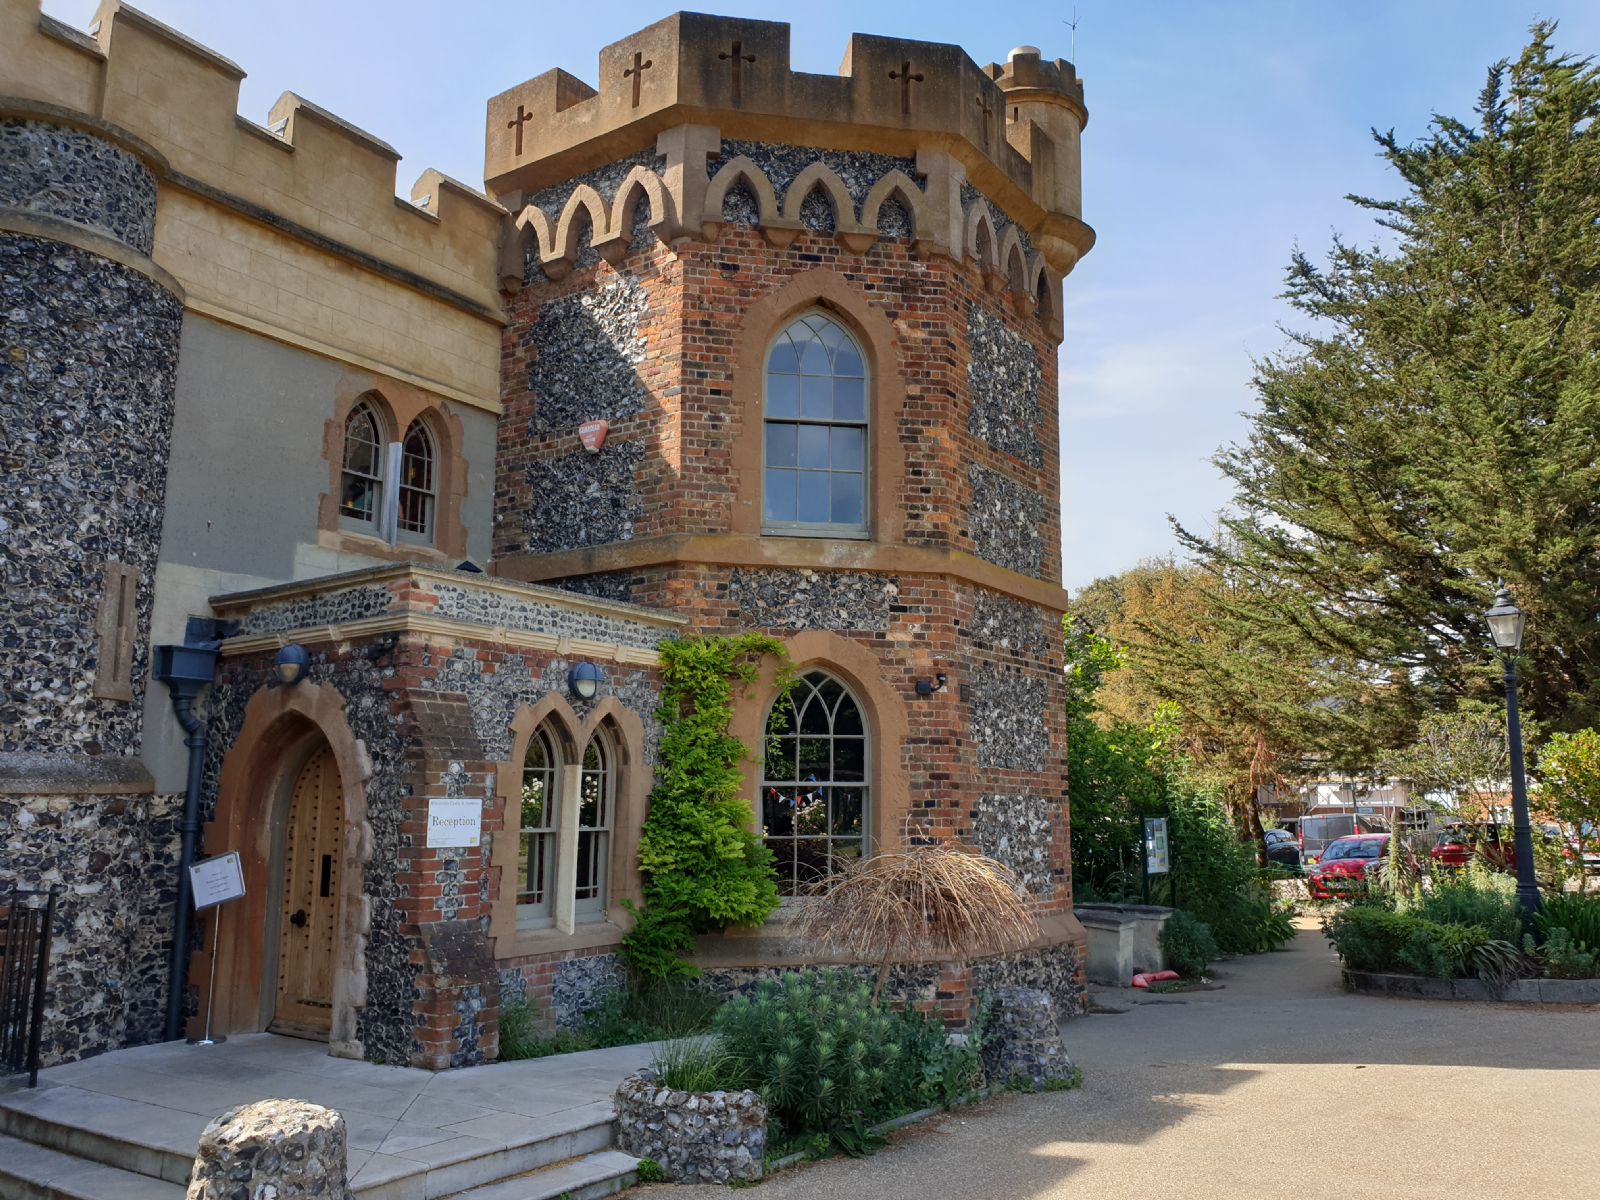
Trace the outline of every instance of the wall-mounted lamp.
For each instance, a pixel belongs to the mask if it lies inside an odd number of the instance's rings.
[[[304,678],[309,668],[310,659],[307,650],[298,644],[290,644],[281,647],[274,660],[274,669],[281,684],[288,686],[293,686]]]
[[[936,692],[944,689],[948,681],[947,675],[938,672],[935,676],[936,683],[925,679],[918,679],[915,683],[915,692],[920,697],[927,697],[932,695]]]
[[[577,698],[586,701],[594,699],[604,678],[600,668],[590,662],[582,662],[574,665],[569,674],[568,681],[570,693]]]

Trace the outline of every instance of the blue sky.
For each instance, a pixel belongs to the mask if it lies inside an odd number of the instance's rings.
[[[1371,126],[1419,137],[1434,110],[1468,117],[1489,62],[1518,53],[1536,17],[1559,19],[1558,47],[1580,53],[1600,52],[1600,6],[1586,0],[1417,0],[1262,0],[1247,2],[1079,0],[1077,60],[1092,117],[1084,141],[1085,218],[1098,229],[1099,244],[1066,283],[1067,335],[1063,349],[1064,577],[1072,589],[1174,547],[1166,514],[1204,528],[1229,495],[1208,459],[1220,444],[1242,437],[1252,359],[1281,346],[1283,268],[1295,243],[1320,252],[1336,231],[1365,239],[1371,224],[1341,198],[1348,192],[1391,195],[1396,186],[1374,154]],[[260,121],[281,91],[294,90],[391,143],[404,155],[397,182],[401,193],[429,165],[474,184],[482,180],[483,108],[489,96],[555,65],[593,82],[598,48],[672,11],[667,4],[404,0],[276,0],[270,5],[224,0],[141,0],[143,9],[238,62],[246,71],[240,111]],[[1035,43],[1049,56],[1069,57],[1071,3],[927,1],[912,5],[814,0],[803,6],[716,0],[714,11],[793,22],[793,65],[808,71],[836,71],[850,30],[960,43],[977,62],[1002,61],[1014,44]],[[93,18],[94,0],[47,0],[46,11],[81,28]]]

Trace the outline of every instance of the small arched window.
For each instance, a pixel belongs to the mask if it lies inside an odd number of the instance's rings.
[[[366,532],[378,532],[384,511],[383,482],[386,440],[381,420],[370,404],[363,400],[354,407],[345,422],[339,514],[342,522]]]
[[[605,905],[611,830],[613,820],[615,777],[612,748],[604,732],[597,732],[586,747],[581,764],[575,890],[575,912],[580,916],[602,913]]]
[[[523,760],[520,817],[520,846],[516,903],[519,926],[533,928],[552,923],[556,873],[556,857],[559,810],[555,742],[546,726],[539,726],[531,737]]]
[[[841,682],[823,671],[809,671],[774,703],[767,720],[760,807],[763,841],[776,857],[779,891],[786,895],[800,895],[808,886],[869,852],[869,739],[860,704]]]
[[[400,539],[411,542],[432,543],[437,486],[437,458],[434,440],[425,423],[419,418],[412,422],[402,443],[397,524]]]
[[[864,357],[855,339],[830,316],[816,310],[798,318],[781,332],[768,352],[765,375],[763,528],[774,533],[865,536],[867,529],[868,380]]]

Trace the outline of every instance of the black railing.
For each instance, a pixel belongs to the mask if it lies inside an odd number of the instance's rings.
[[[0,890],[0,1070],[10,1073],[28,1072],[30,1088],[37,1085],[47,974],[56,892],[33,892],[13,889]]]

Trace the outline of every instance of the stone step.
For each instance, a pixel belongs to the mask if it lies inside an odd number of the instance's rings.
[[[0,1133],[79,1160],[173,1184],[186,1185],[192,1167],[198,1135],[206,1120],[157,1106],[69,1087],[41,1088],[0,1097]]]
[[[480,1187],[457,1193],[447,1200],[595,1200],[625,1190],[637,1182],[638,1159],[615,1150],[600,1150]]]
[[[184,1200],[184,1186],[87,1160],[24,1140],[0,1134],[0,1195],[9,1200]]]

